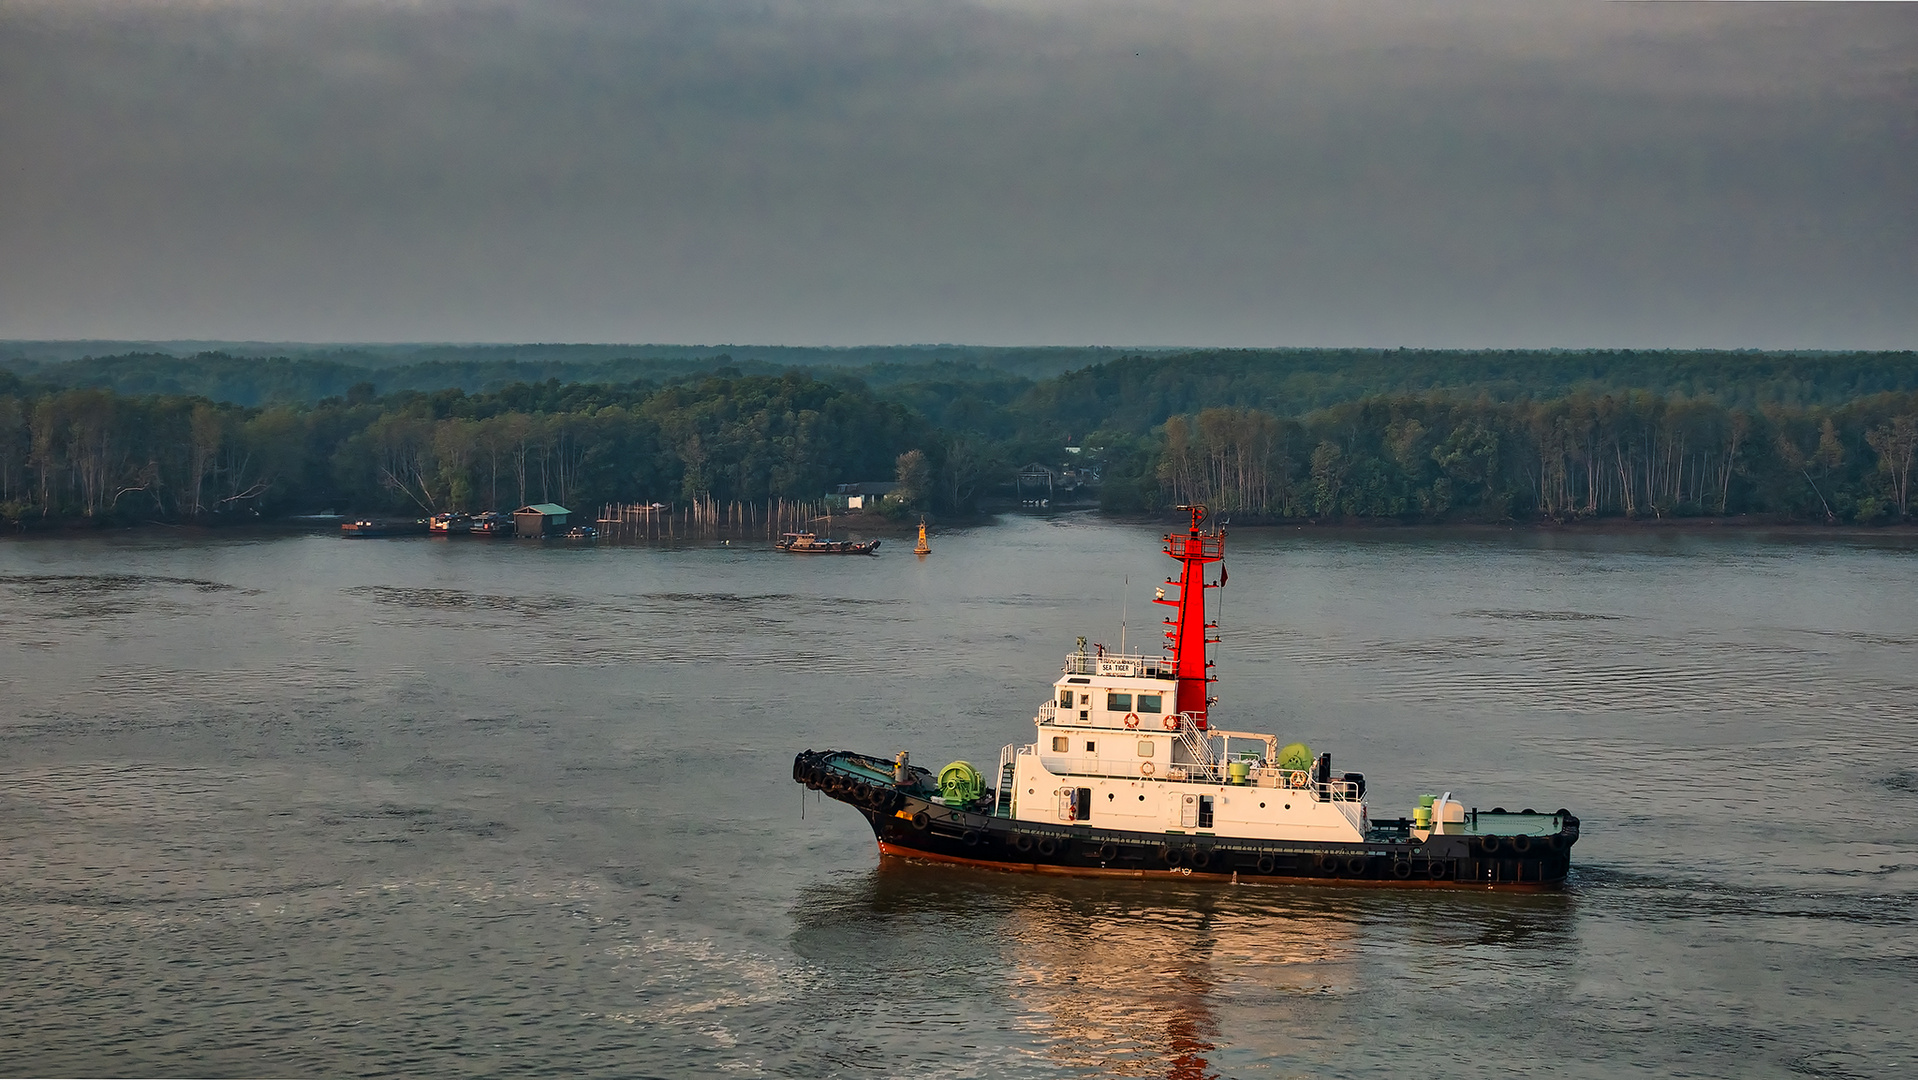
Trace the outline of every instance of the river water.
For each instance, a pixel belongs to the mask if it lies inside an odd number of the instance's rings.
[[[1469,805],[1573,809],[1585,823],[1568,889],[1543,895],[1067,880],[879,862],[869,830],[850,808],[802,795],[789,764],[806,747],[993,763],[1002,743],[1031,740],[1031,717],[1074,638],[1153,645],[1151,589],[1170,568],[1149,529],[1086,517],[1029,518],[939,536],[923,562],[890,541],[877,559],[800,559],[757,549],[315,537],[127,537],[0,542],[0,1074],[144,1075],[1205,1077],[1378,1076],[1918,1076],[1918,542],[1904,536],[1237,531],[1229,540],[1217,722],[1303,740],[1369,777],[1375,816],[1402,815],[1421,793],[1451,790]]]

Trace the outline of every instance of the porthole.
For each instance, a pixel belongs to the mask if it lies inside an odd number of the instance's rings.
[[[1266,807],[1266,803],[1262,802],[1259,805],[1261,809],[1267,808]]]
[[[1145,797],[1142,793],[1139,797],[1139,801],[1145,801]]]
[[[1285,803],[1284,808],[1288,810],[1290,809],[1290,804],[1286,804]]]
[[[1108,801],[1115,799],[1115,793],[1108,793]]]

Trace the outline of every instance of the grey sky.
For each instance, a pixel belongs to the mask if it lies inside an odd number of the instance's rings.
[[[0,2],[0,337],[655,341],[815,344],[919,342],[1107,344],[1918,347],[1918,7],[1906,5],[1085,2],[662,0],[655,2]]]

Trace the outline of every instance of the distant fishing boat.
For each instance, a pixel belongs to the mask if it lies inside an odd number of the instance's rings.
[[[510,537],[514,535],[514,524],[511,516],[495,511],[487,511],[474,517],[468,527],[468,532],[472,535],[486,537]]]
[[[370,519],[361,519],[341,524],[341,535],[345,538],[367,538],[397,535],[408,535],[423,532],[425,523],[421,521],[397,521]]]
[[[881,542],[877,539],[865,542],[822,540],[812,532],[783,533],[775,543],[776,549],[795,554],[873,554]]]
[[[428,525],[429,532],[439,535],[465,534],[469,531],[472,519],[470,515],[463,512],[444,512],[431,516]]]
[[[1269,733],[1222,730],[1210,725],[1213,624],[1206,621],[1205,591],[1225,585],[1204,580],[1204,566],[1224,560],[1224,531],[1203,531],[1204,507],[1190,506],[1190,529],[1166,535],[1164,552],[1183,566],[1176,599],[1159,588],[1157,601],[1174,612],[1164,620],[1167,656],[1089,651],[1082,636],[1037,712],[1035,741],[1003,747],[991,787],[971,763],[957,760],[934,774],[899,755],[892,760],[846,751],[805,751],[794,758],[793,779],[857,808],[873,828],[881,854],[1030,872],[1370,885],[1542,889],[1564,882],[1581,823],[1570,811],[1472,810],[1449,793],[1421,797],[1409,818],[1373,819],[1362,773],[1332,771],[1331,756]]]

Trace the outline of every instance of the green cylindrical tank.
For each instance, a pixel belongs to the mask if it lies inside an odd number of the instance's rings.
[[[939,772],[938,782],[941,795],[947,805],[966,805],[978,799],[984,792],[983,779],[974,766],[964,760],[951,763]]]
[[[1294,743],[1286,746],[1280,751],[1278,758],[1278,767],[1288,771],[1308,771],[1313,768],[1314,758],[1308,746],[1302,743]]]
[[[1252,762],[1246,761],[1234,761],[1228,763],[1228,772],[1230,783],[1236,785],[1245,785],[1248,781]]]

